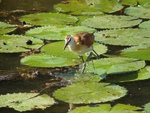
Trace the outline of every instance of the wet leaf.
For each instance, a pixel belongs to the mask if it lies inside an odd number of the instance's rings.
[[[141,28],[145,29],[149,29],[150,31],[150,21],[146,21],[142,23],[138,26]]]
[[[82,82],[84,83],[76,83],[66,87],[56,90],[53,94],[54,97],[60,100],[68,103],[77,104],[82,104],[97,103],[110,101],[118,99],[126,95],[127,91],[126,89],[120,86],[116,85],[110,85],[106,83],[97,83],[89,82],[91,83],[86,83]]]
[[[12,94],[0,95],[0,107],[6,107],[8,106],[10,108],[14,108],[16,110],[21,112],[29,110],[38,109],[44,109],[54,104],[55,103],[54,99],[45,94],[37,96],[35,96],[39,94],[37,93],[16,93]]]
[[[59,41],[61,42],[56,42],[45,45],[41,50],[47,54],[50,55],[58,56],[65,57],[73,59],[74,58],[78,58],[78,55],[68,50],[70,49],[66,48],[64,51],[63,49],[65,42],[63,41]],[[107,47],[104,45],[96,43],[94,43],[94,49],[98,54],[102,54],[106,52],[107,51]],[[55,51],[54,49],[55,47]]]
[[[150,44],[150,36],[149,38],[150,33],[149,30],[141,29],[120,29],[116,30],[105,30],[100,32],[94,33],[95,37],[95,40],[100,42],[103,43],[111,45],[129,46],[134,45],[146,44]]]
[[[94,107],[90,106],[79,107],[71,111],[70,113],[88,113],[86,112],[91,113],[146,113],[143,111],[137,111],[139,110],[143,109],[142,108],[134,106],[122,104],[117,104],[114,106],[112,108],[110,104],[100,104]]]
[[[150,113],[150,102],[148,103],[144,106],[145,108],[146,113]]]
[[[92,18],[88,18],[82,22],[81,23],[82,25],[95,28],[101,29],[105,29],[118,28],[123,28],[132,27],[137,25],[142,21],[139,19],[134,18],[136,17],[126,16],[116,16],[108,15],[104,15],[102,16],[96,16]]]
[[[116,83],[117,82],[129,82],[143,80],[150,79],[150,66],[146,66],[146,67],[135,73],[129,73],[124,75],[116,76],[114,74],[114,76],[107,79],[106,82]]]
[[[121,58],[117,57],[119,58],[115,57],[117,58],[104,58],[97,60],[93,60],[93,62],[91,62],[87,63],[87,66],[86,71],[97,74],[101,75],[106,74],[114,74],[125,73],[129,72],[136,71],[144,67],[145,66],[145,62],[143,61],[136,61],[135,59],[125,58]]]
[[[52,67],[61,67],[68,66],[77,65],[77,63],[76,63],[71,59],[69,59],[61,57],[52,56],[45,54],[33,54],[35,55],[30,55],[25,57],[21,59],[21,63],[24,65],[26,65],[34,67],[47,67],[45,68]]]
[[[144,60],[149,60],[150,62],[150,45],[141,45],[132,47],[122,50],[121,56],[122,55],[127,57],[134,58]]]
[[[55,26],[60,25],[66,25],[71,24],[71,25],[76,23],[78,20],[75,16],[68,15],[64,14],[56,13],[38,13],[34,14],[31,14],[25,15],[20,18],[21,21],[24,21],[31,24],[38,25],[57,25]]]
[[[3,34],[9,33],[10,32],[16,29],[17,28],[13,25],[8,24],[3,22],[0,22],[0,35]]]
[[[99,11],[101,10],[96,9],[91,5],[86,4],[86,2],[80,1],[69,1],[69,2],[65,4],[61,3],[54,5],[55,10],[59,11],[57,12],[69,13],[75,15],[100,15],[103,13]]]
[[[42,26],[44,27],[40,27],[32,29],[26,32],[26,35],[31,36],[33,36],[41,39],[54,40],[64,40],[65,37],[70,34],[73,35],[77,33],[84,32],[89,32],[91,33],[97,30],[83,26],[56,26],[58,27],[54,26]]]
[[[99,0],[95,0],[89,1],[91,0],[85,0],[88,1],[89,5],[90,3],[93,4],[96,9],[98,9],[103,12],[108,13],[113,13],[121,10],[122,8],[123,10],[123,7],[120,3],[115,0],[110,0],[112,1],[108,0],[101,0],[97,1]]]
[[[30,49],[36,49],[40,48],[43,44],[43,41],[42,40],[31,37],[24,36],[18,35],[0,35],[1,40],[0,41],[0,52],[3,53],[14,53],[21,52],[30,51]],[[28,41],[30,40],[30,45]]]
[[[132,16],[140,18],[149,19],[150,19],[150,9],[142,7],[128,7],[130,8],[126,8],[125,11],[126,14]]]

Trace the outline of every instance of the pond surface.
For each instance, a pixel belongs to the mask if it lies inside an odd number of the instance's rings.
[[[56,70],[50,69],[44,69],[30,68],[26,66],[22,66],[20,63],[21,54],[0,54],[0,94],[4,94],[18,92],[34,92],[39,91],[43,88],[47,86],[45,85],[51,82],[52,81],[54,82],[58,80],[52,80],[56,77],[54,76],[57,75],[61,74],[64,72],[60,69],[54,69]],[[118,100],[114,101],[111,102],[112,105],[119,103],[129,104],[141,107],[145,104],[149,102],[150,102],[150,79],[148,80],[125,83],[117,83],[122,86],[123,86],[128,89],[128,94],[124,97]],[[53,9],[53,5],[61,1],[62,0],[1,0],[0,5],[0,14],[1,20],[4,20],[5,16],[3,14],[7,12],[7,13],[12,11],[13,10],[24,10],[29,11],[29,12],[34,10],[37,11],[52,11]],[[40,110],[28,111],[24,113],[65,113],[69,110],[69,105],[66,103],[61,102],[57,101],[59,102],[55,105],[44,110]],[[12,109],[8,108],[0,108],[0,113],[18,113],[18,112]],[[53,91],[60,87],[57,87],[59,86],[50,88],[43,92],[44,93],[51,95]],[[7,15],[6,18],[9,18],[9,15]],[[123,49],[118,47],[117,49]],[[113,50],[114,52],[114,48],[110,48]]]

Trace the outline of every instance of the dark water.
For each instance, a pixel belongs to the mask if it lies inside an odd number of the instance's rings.
[[[6,80],[0,81],[0,94],[12,93],[16,92],[30,92],[33,90],[39,90],[45,87],[45,83],[50,82],[51,78],[52,77],[48,75],[46,76],[41,74],[41,75],[34,79],[28,79],[26,80],[18,78],[20,77],[13,79],[9,80],[9,76],[11,79],[11,75],[14,76],[14,73],[17,77],[18,76],[20,75],[20,71],[18,71],[19,69],[24,71],[23,68],[25,67],[20,64],[20,54],[0,54],[0,77],[6,76]],[[118,100],[111,102],[109,102],[113,105],[120,103],[129,104],[141,107],[145,104],[149,102],[150,102],[150,80],[143,80],[145,81],[140,81],[125,83],[117,83],[122,86],[123,86],[128,89],[128,94],[124,97]],[[0,4],[0,12],[16,10],[31,10],[48,11],[52,11],[53,9],[53,5],[61,1],[62,0],[2,0]],[[24,113],[65,113],[69,110],[69,105],[65,103],[59,102],[57,104],[44,110],[40,110],[28,111]],[[20,113],[10,108],[0,108],[0,113]],[[51,88],[47,90],[44,93],[51,95],[52,93],[56,88]]]

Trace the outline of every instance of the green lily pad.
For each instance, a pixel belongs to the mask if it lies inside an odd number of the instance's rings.
[[[70,113],[88,113],[86,112],[91,113],[146,113],[143,111],[137,111],[139,110],[143,109],[142,108],[134,106],[122,104],[117,104],[114,106],[112,108],[110,104],[100,104],[95,107],[89,106],[87,106],[79,107],[71,111]]]
[[[144,106],[146,113],[150,113],[150,102],[148,103]]]
[[[64,40],[65,37],[69,34],[73,35],[74,34],[82,32],[91,32],[91,33],[97,30],[83,26],[58,26],[60,27],[56,26],[58,27],[54,26],[42,26],[44,27],[40,27],[32,29],[26,32],[26,35],[29,36],[34,36],[41,39],[54,40]]]
[[[146,21],[142,23],[138,26],[141,28],[150,30],[150,21]]]
[[[117,82],[129,82],[143,80],[150,79],[150,66],[146,66],[146,67],[137,72],[135,73],[128,74],[117,76],[114,75],[114,76],[107,79],[106,82],[116,83]]]
[[[23,52],[30,51],[30,49],[36,49],[40,48],[43,44],[43,41],[42,40],[31,37],[24,36],[18,35],[0,35],[0,40],[1,38],[0,43],[0,52],[3,53],[12,53]]]
[[[128,57],[139,59],[144,60],[149,60],[150,62],[150,45],[141,45],[132,47],[122,50],[121,56],[122,55]]]
[[[86,71],[97,74],[101,75],[106,74],[114,74],[125,73],[129,72],[136,71],[144,67],[145,66],[145,62],[143,61],[136,61],[135,59],[125,58],[117,57],[119,58],[103,58],[99,60],[93,60],[93,62],[91,62],[87,63]]]
[[[8,24],[3,22],[0,22],[0,35],[3,34],[8,33],[16,29],[17,28],[13,25]]]
[[[132,16],[140,18],[149,19],[150,19],[150,9],[142,7],[128,7],[130,8],[126,8],[125,11],[126,14]]]
[[[54,9],[58,11],[58,12],[69,13],[75,15],[100,15],[104,13],[100,12],[100,10],[96,9],[91,5],[86,4],[86,2],[80,1],[68,1],[68,3],[64,4],[65,3],[61,3],[54,5]]]
[[[14,108],[16,110],[21,112],[29,110],[38,109],[44,109],[54,104],[55,103],[54,99],[45,94],[37,96],[40,93],[16,93],[12,94],[0,95],[0,107],[6,107],[8,106],[10,108]]]
[[[64,51],[63,49],[65,42],[63,41],[59,41],[61,42],[56,42],[48,44],[44,46],[43,46],[41,50],[45,53],[49,55],[59,56],[68,58],[73,59],[74,58],[78,58],[78,55],[68,50],[70,49],[66,48]],[[98,54],[102,54],[106,52],[107,51],[107,47],[104,45],[96,43],[94,43],[94,49]],[[55,51],[54,49],[55,47]]]
[[[150,37],[149,39],[150,34],[149,30],[141,29],[120,29],[116,30],[106,30],[99,32],[94,33],[95,37],[95,40],[100,42],[103,43],[111,45],[129,46],[135,45],[146,44],[150,44]]]
[[[69,66],[76,65],[78,64],[72,61],[74,60],[70,59],[69,59],[61,57],[52,56],[45,54],[33,54],[35,55],[30,55],[25,57],[21,59],[21,63],[24,65],[27,65],[33,67],[46,67],[44,68],[53,67],[60,67]]]
[[[126,95],[127,91],[126,89],[118,85],[110,85],[106,83],[97,83],[89,82],[91,83],[86,83],[82,82],[84,83],[76,83],[66,87],[61,88],[57,90],[53,93],[53,96],[59,100],[69,103],[76,104],[82,104],[97,103],[110,101],[118,99]]]
[[[20,19],[21,21],[25,21],[32,24],[37,25],[61,25],[74,24],[79,20],[74,16],[64,14],[56,13],[35,13],[37,14],[32,14],[21,16]]]
[[[89,1],[90,0],[85,0],[88,1],[90,2],[88,3],[92,2],[90,3],[93,4],[96,9],[98,9],[103,12],[108,13],[113,13],[121,10],[122,8],[123,10],[123,7],[120,3],[115,0],[101,0],[97,1],[99,0],[94,0],[94,2]]]
[[[134,6],[138,4],[142,6],[144,6],[144,5],[149,3],[150,1],[148,0],[120,0],[120,3],[124,5],[127,5]]]
[[[138,25],[142,20],[134,18],[136,17],[126,16],[116,16],[108,15],[104,15],[102,16],[96,16],[92,18],[88,18],[86,19],[82,22],[81,23],[82,25],[95,28],[100,29],[104,29],[119,28],[123,28],[132,27]]]

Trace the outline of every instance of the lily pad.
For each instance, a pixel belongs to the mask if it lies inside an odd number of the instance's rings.
[[[13,25],[8,24],[3,22],[0,22],[0,35],[11,32],[12,31],[16,29],[17,28]]]
[[[111,45],[129,46],[135,45],[146,44],[150,44],[150,34],[149,30],[141,29],[119,29],[117,30],[105,30],[100,32],[96,32],[94,35],[95,35],[95,40],[100,42],[103,43]]]
[[[1,38],[0,43],[0,52],[3,53],[14,53],[21,52],[30,51],[30,49],[36,49],[40,48],[43,44],[43,41],[42,40],[31,37],[24,36],[18,35],[0,35],[0,40]]]
[[[126,14],[132,16],[140,18],[149,19],[150,19],[150,9],[142,7],[128,7],[130,8],[126,8],[125,11]]]
[[[86,112],[91,113],[146,113],[143,111],[137,111],[139,110],[143,109],[142,108],[134,106],[122,104],[117,104],[114,106],[112,108],[110,104],[101,104],[94,107],[90,106],[79,107],[71,111],[70,113],[88,113]]]
[[[135,59],[125,58],[117,57],[119,58],[103,58],[99,60],[93,60],[93,62],[91,62],[87,63],[87,66],[86,71],[97,74],[101,75],[106,74],[115,74],[124,73],[136,71],[144,67],[145,66],[145,62],[143,61],[136,61]]]
[[[97,30],[83,26],[56,26],[58,27],[54,26],[42,26],[44,27],[40,27],[32,29],[26,32],[26,35],[29,36],[34,36],[41,39],[54,40],[64,40],[65,37],[69,34],[73,35],[74,34],[82,32],[91,32],[91,33]]]
[[[52,56],[45,54],[33,54],[35,55],[30,55],[25,57],[21,59],[21,63],[24,65],[26,65],[34,67],[46,67],[44,68],[53,67],[60,67],[69,66],[76,65],[78,64],[72,61],[74,60],[70,59],[69,59],[61,57]]]
[[[61,42],[56,42],[48,44],[42,47],[44,48],[40,49],[47,54],[50,55],[59,56],[68,58],[73,59],[74,58],[78,58],[78,55],[68,50],[70,49],[66,48],[63,52],[63,48],[65,43],[64,41],[59,41]],[[105,53],[107,51],[107,47],[104,45],[96,43],[94,43],[94,49],[99,55]],[[55,47],[55,51],[54,49]]]
[[[122,55],[127,57],[134,58],[144,60],[149,60],[150,62],[150,45],[141,45],[132,47],[122,50],[121,56]]]
[[[68,15],[64,14],[56,13],[35,13],[37,14],[33,14],[25,15],[21,17],[20,18],[21,21],[23,21],[27,22],[31,24],[38,25],[64,25],[71,24],[71,25],[76,23],[78,20],[75,16]]]
[[[54,5],[54,9],[58,11],[58,12],[69,13],[75,15],[100,15],[104,13],[100,12],[100,10],[96,9],[91,5],[86,4],[86,2],[80,1],[68,1],[66,4],[62,3],[61,3]]]
[[[104,29],[119,28],[126,28],[135,26],[139,24],[142,20],[140,19],[134,18],[136,17],[126,16],[116,16],[108,15],[105,15],[101,16],[96,16],[92,18],[88,18],[83,21],[84,22],[81,22],[82,25],[95,28],[100,29]]]
[[[69,103],[76,104],[82,104],[97,103],[110,101],[118,99],[126,95],[127,91],[126,89],[118,85],[110,85],[106,83],[95,83],[89,82],[91,83],[76,83],[66,87],[64,87],[55,91],[53,94],[53,96],[59,100]]]
[[[14,108],[16,110],[21,112],[29,110],[38,109],[44,109],[54,104],[55,103],[54,99],[45,94],[37,96],[40,93],[16,93],[12,94],[0,95],[0,107],[6,107],[8,106],[10,108]]]
[[[120,3],[115,0],[101,0],[97,1],[99,0],[94,0],[94,2],[89,1],[92,3],[90,4],[93,4],[96,9],[98,9],[103,12],[108,13],[113,13],[121,10],[122,8],[123,10],[123,7]],[[90,0],[85,0],[88,1]]]
[[[106,82],[116,83],[117,82],[129,82],[143,80],[150,79],[150,66],[146,66],[146,67],[135,73],[130,73],[132,74],[129,73],[124,75],[116,76],[114,74],[114,76],[107,79]]]
[[[141,28],[150,30],[150,21],[146,21],[142,23],[138,26]]]
[[[145,108],[146,113],[150,113],[150,102],[148,103],[144,106]]]

